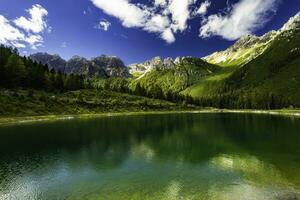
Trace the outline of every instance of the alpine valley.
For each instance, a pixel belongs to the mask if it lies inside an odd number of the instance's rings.
[[[267,109],[300,108],[300,12],[285,24],[280,30],[272,31],[261,36],[247,35],[238,40],[234,45],[223,51],[214,53],[203,58],[189,57],[168,58],[164,59],[157,57],[143,63],[126,66],[120,58],[104,55],[90,59],[76,56],[67,61],[63,59],[58,55],[50,55],[46,53],[38,53],[25,57],[21,57],[16,50],[1,45],[0,69],[1,79],[0,115],[14,115],[71,114],[109,112],[114,111],[169,110],[195,109],[212,107],[217,108],[242,109]],[[22,102],[22,109],[17,106]]]

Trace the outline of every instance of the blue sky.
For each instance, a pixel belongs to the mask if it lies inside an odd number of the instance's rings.
[[[67,59],[74,55],[79,55],[89,58],[103,54],[118,56],[128,64],[144,61],[156,56],[166,57],[191,56],[203,57],[216,51],[222,50],[233,44],[235,40],[243,35],[251,33],[261,35],[271,30],[278,29],[291,17],[300,11],[300,0],[294,0],[160,0],[50,0],[1,0],[0,9],[0,43],[17,46],[21,53],[47,52],[52,54],[56,53]]]

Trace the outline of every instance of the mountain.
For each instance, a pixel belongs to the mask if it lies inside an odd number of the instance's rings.
[[[151,94],[161,93],[162,95],[166,96],[170,93],[177,94],[188,87],[194,84],[203,78],[219,71],[221,68],[215,65],[207,63],[207,62],[199,58],[189,57],[185,57],[177,58],[173,61],[170,57],[164,60],[158,57],[144,63],[130,66],[131,73],[140,73],[140,76],[135,79],[131,82],[131,87],[134,91],[137,85],[145,89],[144,93]]]
[[[234,45],[223,51],[215,53],[204,58],[186,57],[179,57],[174,60],[171,58],[162,59],[157,57],[143,63],[131,65],[127,68],[121,60],[116,57],[102,56],[97,57],[90,60],[76,56],[72,58],[63,65],[62,62],[54,62],[61,59],[56,55],[50,56],[42,53],[40,61],[49,65],[49,68],[60,69],[64,69],[65,73],[83,74],[89,77],[97,76],[102,78],[119,77],[114,79],[96,80],[93,84],[105,90],[117,90],[123,92],[130,92],[137,95],[171,100],[180,103],[185,96],[185,102],[193,103],[205,107],[234,108],[271,109],[289,107],[300,107],[300,13],[288,21],[282,28],[276,31],[272,31],[262,36],[247,35],[239,39]],[[36,59],[37,55],[32,56]]]
[[[130,74],[127,67],[125,65],[122,60],[117,57],[113,56],[107,56],[103,55],[98,57],[92,58],[92,60],[90,61],[95,70],[102,69],[104,69],[106,73],[109,77],[129,77],[130,75]]]
[[[49,70],[55,69],[53,70],[63,72],[65,71],[66,64],[66,61],[63,59],[58,55],[57,54],[51,55],[47,53],[38,53],[28,56],[34,61],[39,62],[45,65],[48,65]]]
[[[128,80],[128,91],[132,91],[139,95],[144,95],[156,98],[164,98],[178,102],[184,95],[186,102],[192,102],[205,107],[238,108],[268,109],[272,108],[295,107],[300,107],[300,13],[288,21],[280,30],[269,32],[262,36],[247,35],[241,38],[233,45],[224,51],[218,52],[204,58],[184,57],[179,57],[174,60],[170,58],[163,59],[156,57],[143,63],[130,65],[128,70],[134,77]]]
[[[30,55],[31,59],[37,62],[41,62],[43,64],[47,64],[50,70],[52,69],[68,74],[75,74],[84,75],[90,77],[97,76],[101,78],[114,77],[129,77],[130,75],[127,68],[124,64],[122,60],[116,57],[112,56],[106,56],[104,55],[93,58],[89,60],[83,57],[77,56],[73,56],[70,60],[66,61],[62,59],[59,55],[52,55],[45,53],[38,53]]]
[[[278,33],[276,31],[272,31],[260,37],[253,35],[247,35],[240,38],[234,45],[229,48],[225,50],[220,52],[216,52],[204,58],[206,61],[212,63],[224,66],[228,66],[241,65],[246,63],[254,59],[267,49],[271,41],[276,37]]]
[[[175,66],[175,61],[172,60],[172,58],[167,58],[163,60],[159,57],[156,57],[143,63],[129,65],[129,71],[132,75],[139,76],[140,76],[154,69],[165,69],[170,68]]]
[[[252,60],[234,72],[226,81],[227,88],[234,90],[239,90],[245,92],[255,91],[257,93],[271,94],[286,100],[292,105],[300,106],[300,13],[289,20],[287,24],[285,24],[283,28],[278,31],[276,36],[268,46],[268,48],[260,55],[256,59]]]
[[[203,58],[208,62],[219,65],[224,66],[239,66],[247,63],[254,59],[263,53],[267,49],[268,49],[271,44],[277,36],[282,34],[284,32],[297,28],[297,23],[299,20],[300,12],[298,14],[291,18],[280,30],[276,31],[271,31],[260,37],[253,35],[247,35],[242,37],[232,46],[225,50],[220,52],[216,52],[208,56]]]
[[[207,99],[211,102],[215,101],[227,107],[252,108],[273,108],[289,106],[300,107],[300,16],[299,12],[295,17],[292,17],[279,31],[272,31],[260,37],[252,36],[245,36],[238,41],[231,47],[224,51],[215,53],[205,58],[205,60],[212,63],[216,63],[223,67],[220,72],[204,78],[181,93],[185,95],[190,95],[196,98]],[[221,106],[215,104],[212,106]],[[228,102],[232,102],[230,106]]]

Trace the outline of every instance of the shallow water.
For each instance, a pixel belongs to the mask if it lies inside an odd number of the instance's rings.
[[[249,114],[167,114],[163,115],[128,116],[67,121],[0,127],[0,199],[106,199],[190,199],[237,200],[300,199],[300,118]]]

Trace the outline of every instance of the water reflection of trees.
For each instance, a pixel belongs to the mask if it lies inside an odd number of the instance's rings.
[[[261,115],[204,114],[200,115],[192,114],[183,114],[179,115],[157,115],[102,118],[90,120],[77,120],[34,125],[30,125],[1,128],[0,159],[13,162],[18,158],[31,157],[36,162],[54,162],[50,157],[57,157],[63,159],[74,168],[78,168],[88,165],[98,169],[110,169],[119,166],[132,154],[132,150],[143,146],[142,153],[148,147],[156,162],[167,160],[181,161],[192,163],[201,163],[223,154],[234,155],[251,155],[271,163],[280,169],[286,169],[292,161],[299,165],[299,161],[300,149],[300,134],[296,131],[300,130],[300,123],[298,119],[293,120],[281,117]]]

